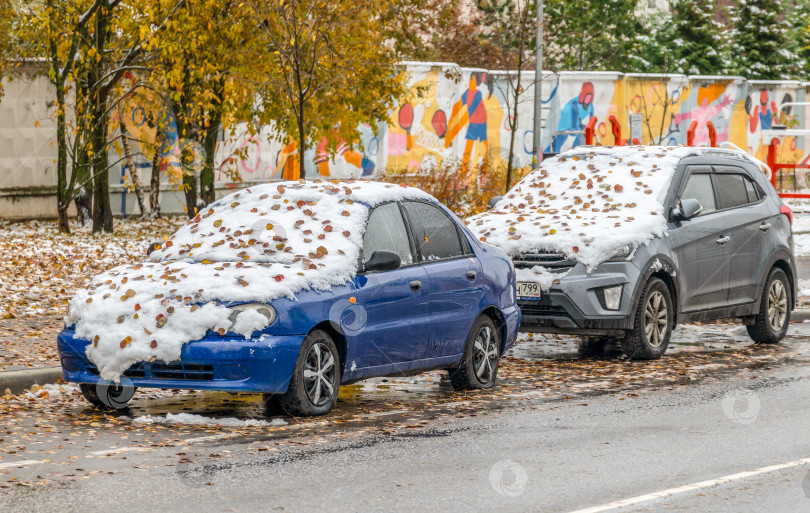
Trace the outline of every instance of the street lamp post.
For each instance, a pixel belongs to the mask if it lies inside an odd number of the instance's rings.
[[[533,155],[535,164],[539,164],[542,160],[541,132],[542,128],[542,66],[543,56],[542,52],[543,24],[543,10],[544,4],[543,0],[537,0],[537,10],[536,46],[535,51],[536,55],[534,99]]]

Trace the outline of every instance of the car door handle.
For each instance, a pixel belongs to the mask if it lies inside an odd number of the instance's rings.
[[[760,230],[764,232],[769,230],[772,226],[771,223],[763,222],[759,227]]]
[[[414,280],[409,283],[411,290],[416,292],[417,291],[421,290],[422,285],[421,281],[417,280]]]
[[[717,243],[722,245],[730,241],[730,236],[726,235],[724,236],[722,236],[716,240]]]
[[[466,272],[466,276],[469,281],[474,281],[477,277],[477,272],[474,270],[469,270]]]

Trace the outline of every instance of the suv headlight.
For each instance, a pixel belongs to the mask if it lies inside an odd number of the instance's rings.
[[[621,297],[623,286],[619,285],[620,286],[608,287],[602,289],[604,297],[604,305],[607,310],[618,310],[620,306]]]
[[[246,304],[242,304],[229,307],[231,311],[229,318],[232,327],[236,324],[237,318],[241,313],[249,310],[253,310],[262,315],[267,319],[267,324],[268,326],[274,322],[277,316],[275,309],[269,305],[261,303],[250,303]]]
[[[610,257],[609,261],[627,261],[631,260],[635,252],[635,247],[629,246],[622,249]]]

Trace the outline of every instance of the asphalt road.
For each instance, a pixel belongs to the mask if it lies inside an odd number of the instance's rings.
[[[0,511],[28,512],[83,511],[263,512],[268,511],[540,511],[544,512],[653,511],[810,511],[810,405],[810,370],[803,360],[774,365],[745,367],[726,377],[693,383],[635,387],[632,391],[588,392],[553,398],[539,397],[526,390],[513,393],[508,407],[474,409],[463,415],[446,412],[404,421],[414,423],[398,430],[326,429],[326,421],[310,421],[286,434],[287,443],[276,446],[267,434],[221,434],[182,440],[163,435],[163,441],[130,452],[98,451],[100,440],[72,453],[77,479],[54,481],[42,486],[18,486],[0,490]],[[22,480],[34,480],[46,470],[35,465],[15,470]],[[379,427],[398,411],[387,411],[367,422]],[[810,325],[796,325],[801,337],[810,332]]]

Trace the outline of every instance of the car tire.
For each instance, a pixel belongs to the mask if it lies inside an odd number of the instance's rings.
[[[326,414],[331,410],[337,398],[341,379],[341,371],[340,357],[335,343],[327,333],[321,330],[313,330],[304,340],[301,347],[287,392],[278,396],[279,403],[285,412],[294,416],[314,416]]]
[[[137,389],[131,385],[127,385],[108,383],[92,383],[94,384],[81,383],[79,386],[81,392],[87,401],[96,407],[111,410],[122,410],[128,408],[129,404]]]
[[[449,370],[451,384],[456,390],[479,389],[491,388],[496,381],[501,344],[501,334],[490,317],[482,315],[475,321],[467,339],[461,361],[457,367]]]
[[[755,343],[772,344],[780,342],[785,336],[789,326],[791,313],[790,303],[791,295],[788,278],[782,269],[774,267],[770,272],[764,286],[760,303],[759,311],[754,320],[754,324],[746,327],[750,337]]]
[[[262,394],[262,403],[264,415],[267,417],[273,417],[283,415],[286,413],[281,405],[280,400],[280,396],[277,394]]]
[[[645,285],[642,291],[633,321],[633,329],[619,340],[623,351],[629,359],[648,360],[661,358],[667,349],[674,326],[674,310],[669,289],[661,279],[653,277]]]

